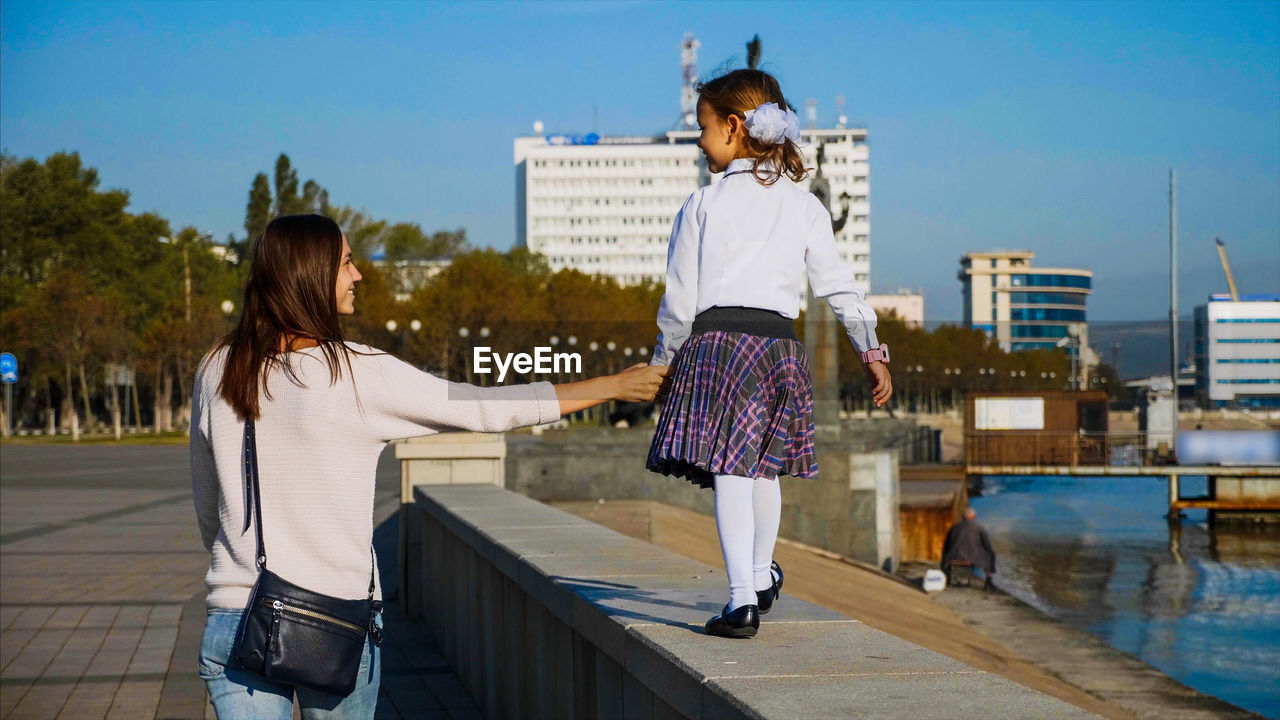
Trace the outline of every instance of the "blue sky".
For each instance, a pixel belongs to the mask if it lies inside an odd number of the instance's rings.
[[[700,38],[699,72],[743,64],[744,42],[757,32],[763,37],[765,68],[775,73],[793,102],[816,97],[823,123],[831,123],[839,93],[852,120],[870,129],[873,291],[922,288],[930,319],[959,318],[958,258],[965,251],[1005,247],[1034,250],[1037,265],[1089,267],[1096,273],[1090,320],[1146,320],[1168,314],[1167,178],[1170,167],[1179,172],[1182,309],[1226,288],[1212,238],[1225,238],[1241,291],[1280,292],[1280,3],[734,3],[546,2],[507,4],[284,2],[42,3],[6,0],[0,7],[0,144],[10,155],[43,157],[60,150],[77,150],[109,186],[130,190],[135,211],[150,210],[223,237],[241,229],[250,180],[287,151],[303,179],[319,180],[336,202],[430,229],[466,227],[474,243],[506,249],[515,240],[512,140],[541,119],[549,131],[587,132],[597,107],[600,133],[660,134],[679,117],[679,41],[686,30]]]

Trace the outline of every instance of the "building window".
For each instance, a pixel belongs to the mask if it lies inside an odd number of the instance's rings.
[[[1079,306],[1085,306],[1087,296],[1083,294],[1069,293],[1039,292],[1015,292],[1010,294],[1011,304],[1057,304]]]
[[[1087,276],[1051,274],[1011,274],[1010,281],[1013,286],[1042,287],[1061,287],[1091,289],[1091,277]]]
[[[1067,336],[1067,325],[1013,325],[1011,329],[1013,338],[1062,338]]]
[[[1017,321],[1049,321],[1072,322],[1083,322],[1087,319],[1085,310],[1037,307],[1030,308],[1015,308],[1011,310],[1011,319]]]

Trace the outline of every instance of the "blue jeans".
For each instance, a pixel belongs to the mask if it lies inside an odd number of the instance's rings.
[[[208,614],[199,657],[199,674],[206,684],[218,720],[291,720],[295,691],[304,720],[370,720],[374,717],[380,685],[381,665],[379,648],[369,638],[360,666],[360,673],[355,691],[347,698],[306,688],[274,682],[248,671],[227,667],[243,610],[211,609]],[[380,614],[376,622],[381,626],[382,620]]]

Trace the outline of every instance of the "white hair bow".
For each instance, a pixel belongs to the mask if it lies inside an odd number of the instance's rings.
[[[766,102],[757,107],[744,113],[746,119],[745,124],[750,136],[766,144],[781,144],[788,139],[799,145],[801,139],[799,121],[797,116],[791,109],[783,110],[775,102]]]

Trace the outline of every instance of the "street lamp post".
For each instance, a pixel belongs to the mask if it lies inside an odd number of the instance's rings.
[[[467,363],[465,355],[465,341],[462,348],[463,355],[462,362],[464,370],[464,376],[467,383],[471,383],[471,374],[469,365]],[[458,336],[464,341],[470,336],[470,329],[464,326],[458,329]]]

